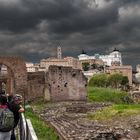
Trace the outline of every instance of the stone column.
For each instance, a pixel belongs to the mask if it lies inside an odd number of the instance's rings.
[[[2,81],[0,81],[0,93],[2,90]]]
[[[7,87],[7,93],[11,95],[12,94],[14,94],[14,87],[15,89],[14,84],[14,79],[13,74],[11,70],[11,69],[6,70],[8,71],[7,80],[7,85],[6,83]]]

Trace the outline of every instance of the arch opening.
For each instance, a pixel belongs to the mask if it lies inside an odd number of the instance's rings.
[[[7,92],[5,93],[12,94],[20,94],[26,96],[28,95],[27,90],[27,74],[26,65],[23,59],[16,57],[0,56],[0,90],[4,89]]]
[[[6,94],[13,95],[15,92],[15,87],[16,89],[15,84],[14,74],[13,71],[11,70],[12,69],[3,64],[0,64],[0,92],[5,91]]]

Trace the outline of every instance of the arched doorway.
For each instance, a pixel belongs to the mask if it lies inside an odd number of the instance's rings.
[[[8,94],[14,94],[15,92],[15,87],[14,74],[10,68],[5,65],[1,64],[0,67],[0,92],[3,91],[7,92],[5,93]]]
[[[3,81],[3,84],[6,84],[7,92],[9,92],[11,94],[16,94],[27,95],[27,72],[25,62],[24,63],[23,59],[16,57],[10,57],[4,56],[0,56],[0,63],[1,67],[3,64],[6,68],[7,66],[7,74],[8,72],[6,79],[2,80],[1,81],[0,79],[1,85]]]

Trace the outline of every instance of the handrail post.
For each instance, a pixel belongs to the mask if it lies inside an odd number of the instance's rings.
[[[25,117],[23,113],[22,112],[20,119],[19,127],[20,131],[20,140],[38,140],[38,139],[35,132],[31,122],[29,119],[25,119]]]

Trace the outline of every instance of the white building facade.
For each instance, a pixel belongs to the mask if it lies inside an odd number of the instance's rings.
[[[101,59],[104,63],[106,65],[110,66],[114,63],[116,63],[121,66],[122,64],[122,60],[121,53],[116,49],[115,49],[108,55],[99,55],[98,53],[98,59]],[[86,54],[81,54],[78,56],[79,60],[83,60],[96,59],[96,56],[90,56]]]
[[[1,65],[0,68],[0,75],[7,75],[8,74],[7,70],[7,66],[3,65]]]
[[[27,73],[28,72],[36,72],[37,70],[36,71],[36,66],[31,62],[26,62]]]

